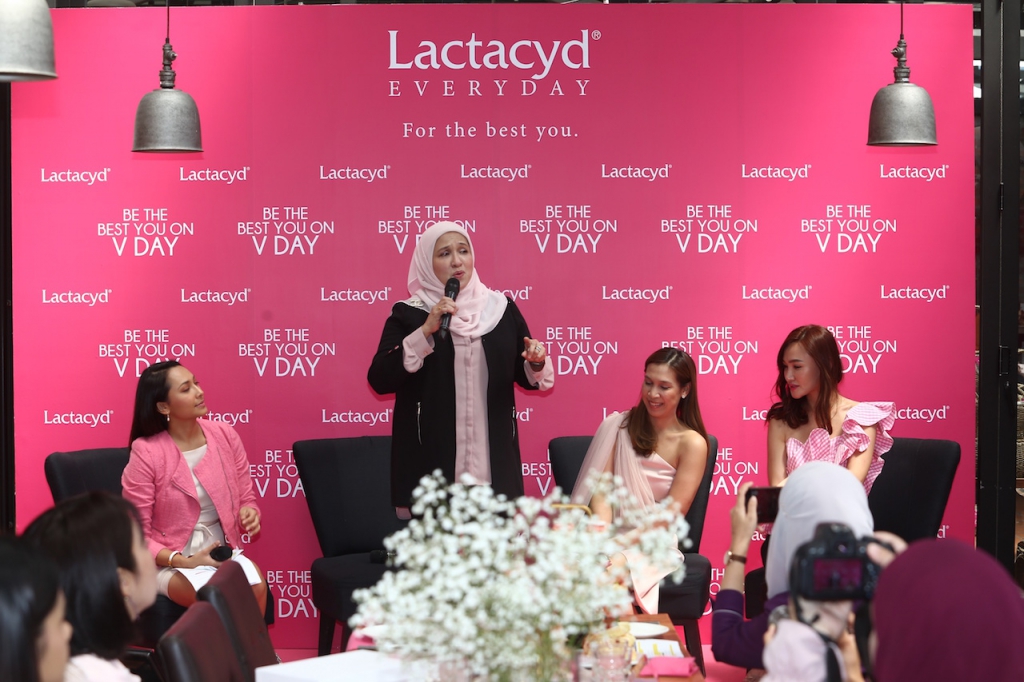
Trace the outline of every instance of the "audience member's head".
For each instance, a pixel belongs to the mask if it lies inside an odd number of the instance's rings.
[[[990,556],[956,540],[929,539],[915,542],[882,571],[873,603],[874,631],[872,639],[875,679],[879,682],[901,682],[905,680],[984,680],[988,682],[1019,681],[1024,675],[1024,648],[1020,645],[1024,630],[1024,596],[1005,570]]]
[[[71,625],[65,620],[65,599],[60,587],[57,569],[51,561],[19,539],[0,535],[0,680],[35,682],[59,682],[63,679],[69,656],[69,643],[72,633]]]
[[[769,598],[787,591],[792,558],[799,547],[813,538],[816,527],[821,523],[832,522],[847,524],[858,538],[872,535],[873,520],[862,483],[847,468],[824,462],[809,462],[796,469],[788,478],[779,497],[779,510],[771,535],[765,571]]]
[[[825,639],[810,626],[795,620],[787,618],[777,622],[777,628],[765,645],[762,657],[767,674],[763,679],[764,682],[823,682],[828,679],[827,656],[833,656],[838,661],[839,654],[834,645],[826,643]]]
[[[62,588],[67,599],[67,618],[74,630],[71,642],[71,655],[90,653],[105,659],[114,659],[121,655],[135,635],[134,622],[140,613],[153,604],[156,597],[156,566],[142,535],[136,508],[122,498],[109,493],[95,492],[68,499],[42,514],[29,525],[24,534],[26,540],[49,555],[57,563]]]

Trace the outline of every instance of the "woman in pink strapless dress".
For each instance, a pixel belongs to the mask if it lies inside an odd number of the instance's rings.
[[[618,475],[643,509],[650,508],[670,496],[677,513],[684,514],[689,510],[704,472],[708,452],[707,438],[697,399],[695,366],[689,355],[675,348],[662,348],[647,358],[639,403],[625,414],[614,412],[603,421],[592,440],[572,494],[572,501],[579,504],[589,504],[595,515],[607,522],[612,522],[613,510],[600,496],[594,495],[586,482],[592,470]],[[624,561],[629,566],[636,600],[641,609],[649,613],[657,613],[658,587],[662,578],[670,572],[655,571],[634,548],[628,548],[611,560]]]
[[[895,420],[894,404],[890,402],[856,402],[839,394],[838,385],[844,377],[838,347],[832,332],[818,325],[806,325],[792,331],[781,346],[777,359],[779,375],[774,388],[779,400],[768,410],[768,474],[770,485],[779,487],[796,468],[810,461],[828,461],[847,468],[855,474],[869,492],[884,463],[880,457],[892,447],[893,441],[889,433]]]

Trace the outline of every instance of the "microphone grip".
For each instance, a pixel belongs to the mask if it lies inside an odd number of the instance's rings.
[[[221,545],[210,551],[210,556],[213,560],[221,562],[229,560],[233,556],[233,551],[231,547],[226,545]]]
[[[445,296],[453,300],[456,300],[460,290],[460,282],[457,278],[453,277],[446,282],[445,291]],[[439,337],[442,341],[447,338],[449,332],[451,317],[451,313],[442,314],[439,331]]]

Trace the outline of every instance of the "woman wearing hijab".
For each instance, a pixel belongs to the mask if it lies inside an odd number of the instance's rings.
[[[1024,628],[1024,597],[1004,568],[988,555],[956,540],[927,539],[915,542],[882,571],[872,604],[874,627],[870,645],[874,662],[874,679],[878,682],[900,682],[904,680],[983,680],[987,682],[1009,682],[1024,679],[1024,650],[1020,641]]]
[[[769,615],[774,608],[789,603],[788,582],[791,562],[797,549],[813,538],[815,529],[819,523],[835,522],[847,525],[858,538],[872,535],[873,521],[864,488],[859,479],[846,468],[827,462],[810,462],[794,470],[779,496],[779,510],[773,529],[765,570],[768,591],[765,609],[761,615],[749,621],[743,619],[743,591],[744,568],[752,536],[757,527],[756,497],[745,503],[745,495],[752,483],[741,485],[736,503],[731,512],[732,540],[725,558],[725,571],[714,606],[712,625],[712,649],[716,660],[732,665],[748,668],[763,668],[762,656]]]
[[[368,381],[377,394],[396,394],[392,440],[391,485],[392,501],[401,514],[410,505],[412,492],[422,477],[439,468],[450,482],[468,474],[479,484],[490,484],[496,492],[515,497],[524,494],[515,407],[514,383],[528,390],[547,390],[553,385],[554,371],[543,344],[531,337],[526,322],[513,301],[484,285],[474,267],[475,253],[468,233],[454,222],[438,222],[421,234],[409,268],[408,287],[411,298],[394,305],[368,373]],[[460,285],[457,301],[445,295],[446,282],[454,277]],[[442,316],[450,314],[450,333],[441,333]]]

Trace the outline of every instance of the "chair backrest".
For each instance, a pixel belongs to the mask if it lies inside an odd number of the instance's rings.
[[[717,460],[718,441],[714,435],[708,434],[708,455],[705,470],[695,496],[685,517],[690,527],[688,537],[692,544],[686,548],[687,552],[699,553],[703,530],[712,484],[713,475]]]
[[[297,441],[293,446],[294,456],[315,530],[324,556],[328,557],[365,552],[383,548],[383,538],[405,527],[405,523],[396,517],[395,508],[391,505],[390,484],[391,436],[365,436],[361,437]]]
[[[868,498],[875,529],[893,532],[909,542],[928,537],[935,537],[939,529],[961,455],[960,445],[953,441],[933,439],[895,438],[893,446],[883,457],[884,466],[874,483]]]
[[[233,561],[227,561],[220,566],[208,583],[198,590],[198,599],[210,603],[218,614],[231,640],[240,665],[247,681],[255,681],[255,669],[262,666],[276,664],[277,657],[257,601],[241,565]]]
[[[166,682],[247,682],[238,661],[234,654],[231,641],[214,607],[209,603],[197,601],[187,609],[186,613],[170,628],[157,644],[157,650],[164,673],[163,677]]]
[[[592,440],[592,436],[568,436],[553,438],[549,443],[549,458],[555,483],[567,493],[571,493],[580,471],[587,450]],[[697,554],[699,550],[717,456],[718,443],[716,437],[708,434],[708,456],[703,476],[695,497],[685,517],[690,527],[688,538],[692,544],[686,550]]]
[[[556,485],[567,495],[571,495],[588,448],[592,440],[592,436],[566,436],[555,438],[549,441],[548,452],[552,475]]]
[[[82,493],[96,491],[107,491],[117,495],[122,495],[121,476],[129,458],[129,448],[123,447],[92,449],[68,452],[55,452],[46,457],[44,464],[44,472],[55,503]]]

